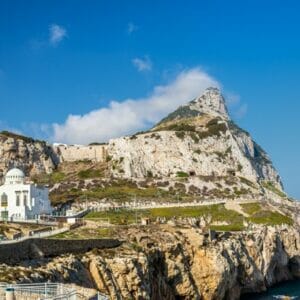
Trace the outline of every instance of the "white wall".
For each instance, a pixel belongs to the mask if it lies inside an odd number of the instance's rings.
[[[14,217],[15,218],[19,217],[22,218],[33,218],[37,215],[44,214],[50,214],[52,211],[50,203],[48,196],[48,188],[41,188],[31,184],[5,184],[0,187],[0,213],[4,211],[8,211],[8,218]],[[8,207],[1,207],[1,197],[4,192],[8,198]],[[15,191],[20,191],[20,203],[17,207],[17,202],[16,195]],[[24,206],[24,192],[28,193],[27,194],[27,202]]]

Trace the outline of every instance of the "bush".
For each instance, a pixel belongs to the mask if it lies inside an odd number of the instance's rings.
[[[277,188],[276,188],[272,182],[268,181],[262,181],[262,186],[267,189],[274,193],[283,198],[286,197],[286,194],[281,191]]]
[[[99,170],[91,169],[87,169],[89,170],[83,170],[79,172],[78,173],[78,177],[81,179],[87,179],[101,177],[103,176],[102,172]]]
[[[185,136],[185,132],[183,131],[176,131],[175,134],[179,139],[183,139]]]
[[[153,174],[151,170],[147,170],[147,176],[148,178],[152,178],[153,176]]]
[[[176,175],[178,176],[176,177],[182,177],[180,178],[185,177],[189,177],[189,176],[186,172],[180,171],[178,171]]]

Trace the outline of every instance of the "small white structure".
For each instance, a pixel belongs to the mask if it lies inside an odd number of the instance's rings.
[[[31,219],[38,218],[39,215],[47,214],[51,214],[52,210],[50,202],[48,196],[48,188],[29,183],[25,183],[25,175],[20,169],[14,168],[7,172],[5,178],[5,182],[0,188],[0,217],[6,219],[10,220],[17,219]]]

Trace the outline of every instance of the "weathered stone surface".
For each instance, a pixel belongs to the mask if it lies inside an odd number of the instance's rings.
[[[0,279],[5,281],[4,276],[8,276],[10,281],[27,282],[42,282],[46,280],[73,283],[85,287],[95,287],[103,293],[110,295],[111,299],[172,299],[237,300],[244,293],[265,291],[269,287],[280,282],[300,277],[300,240],[299,231],[294,228],[286,226],[270,227],[261,226],[252,232],[225,234],[218,234],[216,239],[211,241],[197,229],[189,228],[176,228],[165,226],[148,229],[133,228],[129,230],[127,244],[115,249],[104,249],[79,255],[64,255],[59,257],[38,259],[21,262],[15,266],[0,264]],[[142,232],[140,236],[136,241],[134,232]]]
[[[278,174],[267,155],[252,139],[248,133],[242,130],[231,121],[228,115],[224,100],[219,90],[215,89],[208,89],[203,95],[181,108],[176,111],[156,126],[152,131],[142,134],[114,139],[109,142],[108,152],[112,160],[112,172],[115,176],[120,177],[176,177],[179,171],[191,176],[230,176],[243,177],[253,182],[258,183],[262,180],[270,181],[281,190],[281,182]],[[193,111],[192,117],[189,116]]]
[[[39,141],[13,134],[9,133],[0,133],[0,170],[1,176],[5,174],[7,170],[13,167],[17,167],[22,169],[27,175],[32,175],[42,173],[51,173],[55,168],[57,164],[57,158],[50,145],[43,141]]]

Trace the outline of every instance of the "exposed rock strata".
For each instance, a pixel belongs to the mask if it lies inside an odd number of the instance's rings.
[[[73,255],[41,261],[28,262],[18,267],[4,265],[0,266],[0,276],[3,281],[3,274],[10,274],[10,280],[19,273],[15,280],[24,282],[50,280],[78,284],[89,288],[93,287],[111,296],[111,299],[202,299],[206,300],[219,299],[235,300],[240,298],[241,294],[252,292],[261,292],[273,285],[280,282],[300,277],[300,238],[298,230],[288,227],[261,227],[254,232],[219,235],[216,240],[211,241],[196,229],[190,228],[181,229],[166,226],[158,228],[131,229],[127,244],[118,249],[93,251],[77,257]]]
[[[230,120],[224,100],[219,90],[215,89],[208,89],[202,96],[181,107],[158,124],[152,131],[132,136],[115,139],[109,142],[108,152],[112,159],[112,173],[118,177],[176,177],[180,171],[195,176],[220,176],[225,177],[230,175],[239,176],[258,183],[262,180],[269,181],[278,188],[283,188],[278,174],[267,155],[252,139],[249,134],[238,127]]]

